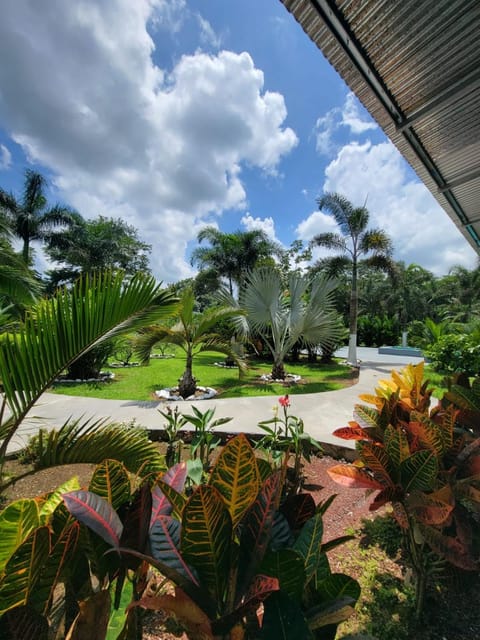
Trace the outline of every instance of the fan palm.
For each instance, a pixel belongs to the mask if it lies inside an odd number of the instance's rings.
[[[297,341],[301,340],[306,346],[322,346],[330,344],[338,339],[343,329],[338,316],[334,309],[332,296],[336,282],[320,275],[310,279],[295,272],[290,275],[287,289],[285,291],[279,271],[272,267],[262,267],[253,271],[248,277],[240,295],[239,303],[247,315],[242,324],[244,329],[260,335],[273,356],[272,379],[285,379],[284,359]]]
[[[240,315],[241,311],[237,307],[229,306],[223,306],[206,310],[201,313],[194,313],[195,300],[192,288],[186,288],[181,294],[177,321],[171,326],[161,324],[147,327],[141,331],[136,350],[143,364],[148,364],[149,359],[152,348],[159,342],[171,343],[178,346],[185,352],[186,360],[184,372],[179,382],[179,394],[184,398],[191,396],[196,391],[196,380],[193,375],[193,360],[195,355],[203,351],[217,351],[226,355],[237,363],[242,370],[245,366],[243,361],[225,336],[215,330],[221,322]]]
[[[80,279],[71,290],[60,289],[53,298],[43,300],[28,311],[24,321],[16,332],[3,335],[0,341],[0,379],[3,389],[0,411],[0,464],[4,459],[8,445],[21,422],[40,396],[69,364],[100,342],[132,329],[143,326],[172,313],[175,308],[176,299],[165,290],[161,290],[153,278],[138,274],[125,284],[122,273],[112,274],[107,272]]]
[[[13,233],[23,241],[22,255],[25,263],[28,264],[30,260],[30,241],[43,239],[48,232],[54,227],[69,224],[72,219],[72,212],[69,208],[58,205],[48,208],[45,193],[46,179],[39,173],[29,169],[25,171],[24,191],[20,201],[12,194],[0,189],[0,209],[8,220]]]
[[[341,233],[329,232],[316,235],[311,242],[312,246],[317,246],[338,251],[338,255],[322,260],[321,267],[325,269],[329,275],[337,275],[342,272],[349,271],[351,278],[351,283],[349,313],[349,340],[348,361],[353,364],[357,364],[357,351],[358,283],[358,267],[360,259],[371,267],[392,273],[394,272],[394,264],[391,258],[392,244],[387,234],[381,229],[367,229],[369,220],[369,213],[365,206],[361,207],[354,207],[348,199],[337,193],[327,193],[317,201],[319,209],[327,211],[335,219]]]

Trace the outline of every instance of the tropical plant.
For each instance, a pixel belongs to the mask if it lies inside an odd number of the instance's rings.
[[[167,447],[165,455],[165,462],[168,468],[172,467],[175,464],[181,462],[181,449],[183,442],[179,434],[180,430],[186,425],[187,421],[185,417],[180,413],[177,405],[172,409],[171,405],[167,404],[165,411],[158,410],[159,412],[165,419],[164,430],[167,440]]]
[[[430,550],[458,567],[469,570],[478,570],[480,545],[473,532],[479,525],[473,525],[467,511],[473,513],[473,522],[480,515],[480,483],[478,479],[480,443],[478,428],[476,433],[461,422],[462,413],[454,404],[454,396],[429,411],[431,391],[424,379],[423,362],[415,366],[410,364],[400,373],[393,371],[391,379],[381,381],[375,395],[363,395],[359,398],[374,406],[355,405],[354,420],[348,426],[333,432],[337,437],[356,440],[358,461],[350,465],[339,465],[330,469],[329,473],[333,479],[343,485],[379,491],[369,509],[374,510],[391,501],[393,513],[404,534],[403,547],[416,579],[416,615],[421,615],[429,573],[438,566]]]
[[[46,236],[46,252],[51,259],[61,264],[63,268],[49,271],[51,288],[61,284],[71,282],[78,278],[81,273],[121,269],[128,277],[137,272],[148,272],[150,246],[139,239],[137,229],[133,226],[120,219],[108,218],[102,216],[92,219],[86,220],[77,213],[68,228],[58,232],[51,233]]]
[[[47,207],[47,199],[45,195],[46,179],[39,173],[27,168],[25,172],[24,189],[21,200],[17,200],[13,194],[0,189],[0,208],[8,220],[13,233],[23,241],[22,253],[25,264],[30,264],[30,245],[33,240],[42,240],[54,228],[60,226],[68,226],[72,221],[73,211],[67,207],[56,204],[52,207]]]
[[[151,351],[156,344],[162,342],[176,345],[185,352],[186,359],[184,372],[179,381],[178,390],[180,397],[187,398],[194,394],[197,386],[197,382],[193,375],[193,362],[195,355],[203,351],[215,350],[232,358],[242,370],[245,365],[233,348],[230,341],[218,333],[217,328],[221,321],[238,316],[242,313],[237,307],[230,307],[224,306],[213,308],[197,314],[194,310],[195,299],[191,287],[181,291],[177,321],[171,326],[164,324],[152,325],[142,330],[137,341],[136,350],[143,365],[148,364]]]
[[[408,336],[410,344],[419,348],[426,349],[439,341],[442,337],[461,332],[461,325],[452,322],[447,319],[436,322],[430,317],[426,317],[424,320],[413,321],[409,326]]]
[[[480,374],[480,342],[477,337],[462,333],[457,335],[453,334],[440,336],[436,342],[432,344],[425,350],[425,355],[431,360],[431,366],[435,368],[439,372],[451,374],[451,373],[464,372],[470,375],[476,375]]]
[[[80,279],[71,290],[62,289],[52,298],[41,301],[29,310],[23,323],[14,333],[4,334],[0,343],[0,378],[2,385],[2,398],[0,410],[0,464],[4,461],[7,448],[23,419],[41,395],[68,365],[96,344],[136,327],[140,327],[172,313],[175,306],[175,300],[167,291],[162,291],[153,278],[139,274],[125,284],[122,274],[106,273]]]
[[[342,537],[322,545],[322,515],[332,500],[316,507],[310,494],[299,494],[281,502],[283,478],[282,470],[260,472],[254,453],[245,436],[239,435],[231,440],[222,450],[213,469],[208,483],[197,487],[188,499],[179,494],[177,472],[172,472],[154,485],[150,501],[145,494],[142,505],[136,508],[136,524],[147,536],[132,538],[110,502],[91,492],[73,491],[63,495],[68,510],[103,539],[124,563],[129,558],[146,561],[175,584],[175,593],[146,598],[138,591],[133,606],[164,610],[178,619],[191,638],[209,640],[262,638],[270,640],[289,636],[308,639],[334,637],[336,625],[350,614],[359,593],[358,584],[348,576],[331,573],[325,551],[350,538]],[[256,614],[262,601],[264,605],[263,619]],[[333,631],[332,635],[320,635],[324,630]],[[144,550],[150,546],[151,556]]]
[[[273,379],[285,379],[284,359],[293,346],[301,339],[304,345],[320,346],[336,341],[341,333],[337,313],[333,310],[332,295],[335,286],[335,282],[318,275],[311,278],[294,273],[290,274],[288,289],[283,288],[281,275],[274,267],[263,267],[253,271],[248,277],[240,294],[239,304],[246,312],[246,319],[240,318],[237,322],[245,333],[259,335],[272,354],[273,360],[271,375]]]
[[[203,412],[193,405],[192,406],[193,414],[184,414],[184,418],[187,424],[189,423],[194,426],[194,432],[191,444],[191,453],[193,460],[198,458],[201,462],[203,471],[208,471],[210,464],[210,456],[214,449],[220,444],[221,440],[214,432],[215,428],[231,421],[232,417],[226,417],[214,419],[215,412],[215,408],[210,408]]]
[[[240,290],[247,274],[258,265],[260,261],[270,260],[273,255],[282,255],[283,251],[279,245],[270,240],[262,230],[257,229],[244,232],[224,233],[211,226],[207,226],[200,231],[197,237],[199,244],[205,240],[210,243],[210,247],[198,247],[192,254],[191,262],[216,275],[217,279],[226,278],[230,295],[233,295],[234,285]]]
[[[259,422],[258,426],[267,434],[257,442],[257,447],[266,451],[273,463],[278,464],[287,454],[287,459],[293,455],[293,469],[287,469],[288,492],[294,494],[299,492],[303,484],[302,465],[302,458],[309,462],[313,453],[318,454],[322,452],[321,444],[304,430],[304,424],[302,419],[289,414],[288,410],[291,404],[288,394],[281,397],[278,401],[283,411],[283,417],[278,416],[278,406],[274,406],[274,417],[270,419]]]
[[[399,343],[400,331],[400,326],[397,319],[383,315],[364,314],[358,318],[358,343],[369,347],[374,346],[376,347],[384,345],[395,345]]]
[[[382,229],[368,229],[369,213],[365,206],[361,207],[355,207],[343,196],[337,193],[327,193],[316,201],[320,210],[324,209],[332,215],[340,230],[340,233],[328,232],[317,235],[312,239],[311,245],[339,251],[339,255],[324,259],[319,266],[332,276],[336,276],[342,272],[348,271],[351,276],[350,300],[349,343],[348,362],[357,365],[356,347],[357,343],[358,290],[358,267],[360,261],[376,269],[394,273],[394,264],[391,259],[392,245],[390,238]]]

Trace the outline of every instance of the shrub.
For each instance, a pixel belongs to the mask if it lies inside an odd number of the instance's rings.
[[[469,375],[475,375],[480,373],[480,343],[470,335],[464,334],[441,336],[436,343],[432,344],[425,352],[430,359],[434,368],[442,372],[447,373],[465,372]]]
[[[385,316],[377,316],[365,315],[358,318],[358,342],[368,347],[372,346],[376,347],[384,345],[395,345],[398,343],[400,334],[400,326],[396,319]]]

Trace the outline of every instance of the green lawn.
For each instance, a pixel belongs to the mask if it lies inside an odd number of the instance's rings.
[[[215,366],[215,362],[223,360],[224,356],[211,352],[205,352],[195,357],[193,370],[199,385],[216,388],[221,398],[306,393],[313,393],[340,389],[350,383],[351,371],[349,367],[337,364],[327,365],[299,363],[285,365],[287,372],[301,375],[303,380],[299,383],[288,386],[280,384],[271,384],[258,381],[261,374],[271,372],[271,363],[252,361],[246,374],[239,380],[238,369],[227,369]],[[111,369],[115,374],[114,381],[99,383],[66,383],[56,384],[52,390],[56,393],[110,399],[151,400],[155,390],[175,386],[184,369],[184,360],[179,353],[176,357],[168,359],[152,359],[149,366]]]

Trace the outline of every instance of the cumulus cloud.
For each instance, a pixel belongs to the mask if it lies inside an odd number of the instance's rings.
[[[0,55],[10,63],[0,67],[0,117],[6,129],[32,160],[52,169],[60,196],[86,216],[119,215],[139,228],[142,238],[153,245],[152,265],[157,276],[169,282],[192,273],[185,259],[186,244],[195,237],[207,216],[245,207],[246,197],[241,168],[247,165],[275,175],[280,160],[298,143],[294,131],[284,125],[287,112],[282,95],[264,90],[264,77],[248,53],[221,51],[215,55],[201,53],[183,56],[172,69],[162,69],[153,62],[154,46],[150,31],[170,21],[176,29],[184,1],[144,0],[118,0],[39,3],[34,0],[21,0],[5,5],[0,24]]]
[[[340,192],[356,205],[366,204],[371,216],[371,226],[383,228],[393,240],[396,259],[419,264],[439,275],[445,274],[453,264],[460,264],[473,269],[476,259],[475,253],[424,185],[408,173],[406,164],[397,150],[390,142],[374,144],[368,141],[363,144],[353,142],[344,146],[326,168],[325,175],[324,192]],[[298,231],[299,237],[308,237],[312,231],[316,233],[327,230],[324,215],[316,211],[299,225]]]
[[[9,150],[5,145],[1,144],[0,145],[0,170],[8,169],[10,167],[12,158],[11,154]]]
[[[241,222],[248,232],[249,231],[258,229],[264,232],[271,240],[280,244],[280,242],[276,236],[275,225],[273,218],[271,217],[262,218],[258,217],[254,218],[248,211],[247,214],[241,218]]]
[[[377,129],[378,125],[374,122],[362,107],[353,93],[349,92],[342,107],[335,107],[322,116],[317,119],[315,127],[316,151],[322,155],[333,155],[339,148],[338,135],[341,130],[347,129],[349,134],[358,136],[369,130]]]

